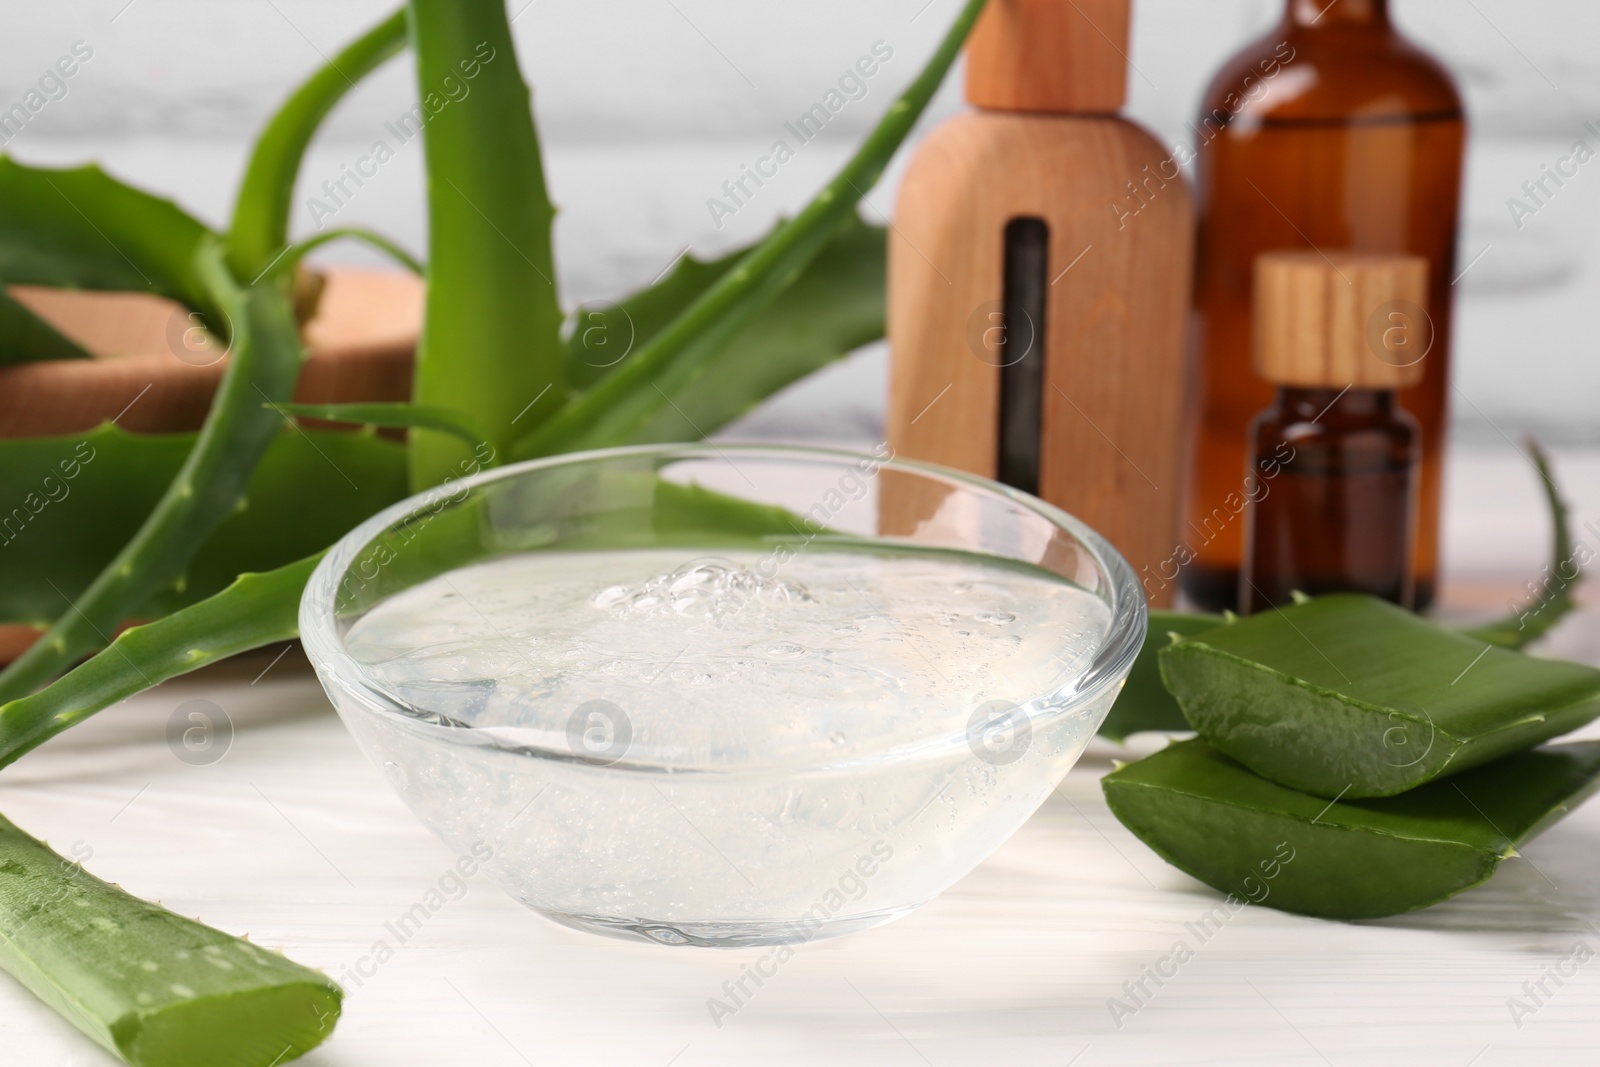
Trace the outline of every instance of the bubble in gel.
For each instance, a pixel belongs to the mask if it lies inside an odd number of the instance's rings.
[[[592,599],[595,606],[615,612],[624,617],[662,613],[688,619],[708,618],[721,621],[752,606],[774,606],[808,602],[812,599],[802,586],[777,578],[764,578],[751,568],[720,557],[705,557],[691,561],[665,573],[649,578],[635,586],[616,585],[605,588]]]

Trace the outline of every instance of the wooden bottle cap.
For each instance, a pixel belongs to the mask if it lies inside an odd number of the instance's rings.
[[[973,105],[985,109],[1062,113],[1114,113],[1125,104],[1131,0],[989,0],[968,41],[966,96]]]
[[[1296,250],[1261,253],[1255,262],[1253,365],[1259,375],[1277,384],[1314,388],[1401,389],[1417,384],[1424,375],[1424,360],[1433,342],[1433,327],[1427,313],[1427,260],[1421,256]]]

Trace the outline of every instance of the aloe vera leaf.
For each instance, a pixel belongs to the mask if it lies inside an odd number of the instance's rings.
[[[53,325],[38,316],[0,287],[0,366],[30,362],[92,358],[91,354],[76,343],[58,332]]]
[[[486,429],[496,451],[507,454],[512,436],[536,426],[565,399],[564,354],[551,241],[554,210],[548,199],[528,90],[517,64],[503,0],[410,0],[412,35],[422,107],[431,114],[423,130],[428,182],[429,250],[425,318],[415,368],[412,401],[471,413]],[[417,491],[459,473],[470,452],[455,436],[422,430],[410,435],[411,486]],[[453,101],[446,94],[455,86],[467,86],[466,96]]]
[[[0,965],[54,1010],[103,1047],[135,1067],[269,1067],[295,1058],[324,1041],[341,1014],[342,990],[327,977],[271,952],[132,896],[90,874],[0,817]]]
[[[378,233],[361,227],[343,227],[323,231],[292,246],[280,261],[272,266],[273,272],[281,271],[300,263],[304,256],[325,244],[338,240],[351,239],[362,242],[384,253],[412,273],[419,276],[426,276],[426,267],[408,251],[397,243]]]
[[[220,593],[156,621],[124,630],[111,645],[36,693],[0,705],[0,768],[5,766],[44,741],[110,705],[158,683],[244,651],[297,637],[297,609],[304,585],[323,552],[270,571],[241,574]]]
[[[210,241],[200,250],[198,271],[234,328],[230,360],[194,447],[164,495],[129,542],[41,638],[0,674],[0,701],[24,695],[59,672],[83,653],[106,643],[109,633],[163,586],[179,581],[197,548],[228,514],[241,506],[249,475],[281,427],[283,417],[261,406],[262,401],[288,400],[303,353],[288,296],[276,285],[238,289],[224,265],[219,245]]]
[[[1576,607],[1575,591],[1582,578],[1581,562],[1575,554],[1568,507],[1557,486],[1548,457],[1537,442],[1530,438],[1526,444],[1539,477],[1551,517],[1552,527],[1551,564],[1547,567],[1544,585],[1531,604],[1494,623],[1467,631],[1474,638],[1502,647],[1520,649],[1540,638]]]
[[[349,44],[291,94],[257,138],[240,187],[227,236],[227,262],[236,275],[247,281],[257,278],[282,251],[288,239],[288,220],[295,183],[306,148],[323,120],[355,84],[400,51],[406,44],[407,18],[403,7]]]
[[[1188,636],[1209,630],[1223,622],[1222,616],[1151,610],[1148,615],[1146,637],[1122,689],[1106,719],[1097,732],[1108,739],[1119,742],[1139,731],[1190,731],[1190,726],[1177,702],[1162,683],[1158,659],[1160,650],[1170,642],[1172,634]]]
[[[0,440],[0,501],[16,501],[15,508],[0,514],[0,622],[45,626],[59,614],[64,595],[75,600],[138,531],[181,467],[196,441],[196,434],[130,434],[109,424],[87,433],[64,437]],[[131,618],[156,618],[226,588],[238,573],[276,568],[324,547],[375,512],[407,495],[404,444],[369,433],[284,428],[276,435],[245,487],[246,509],[230,513],[192,557],[181,582],[163,586],[129,613]]]
[[[1568,732],[1600,716],[1600,670],[1583,665],[1528,657],[1437,626],[1375,597],[1343,594],[1324,596],[1229,623],[1177,641],[1159,653],[1161,673],[1192,727],[1212,745],[1271,781],[1323,797],[1386,797]]]
[[[886,242],[883,230],[864,224],[852,213],[794,283],[756,313],[733,337],[671,391],[670,400],[619,444],[637,444],[694,439],[711,434],[787,386],[884,335]]]
[[[708,434],[779,389],[883,335],[886,258],[885,231],[851,215],[790,288],[754,316],[711,360],[697,385],[673,393],[674,407],[630,439],[632,443],[698,436],[695,425]],[[685,255],[663,280],[614,304],[580,307],[567,342],[567,380],[574,388],[587,389],[621,364],[626,352],[639,350],[750,251],[747,247],[707,262]]]
[[[200,248],[212,236],[205,226],[171,203],[119,182],[94,165],[64,169],[36,168],[0,156],[0,277],[9,282],[72,288],[142,292],[166,296],[204,314],[219,334],[226,332],[226,320],[211,317],[218,308],[197,267]]]
[[[670,399],[701,378],[706,365],[758,311],[787,289],[854,211],[861,197],[873,186],[938,87],[984,5],[984,0],[968,0],[929,62],[836,177],[795,217],[785,222],[649,342],[593,387],[563,406],[546,424],[518,440],[512,455],[521,459],[631,440],[671,405]]]
[[[1377,918],[1426,907],[1486,881],[1504,858],[1588,798],[1600,783],[1600,742],[1579,742],[1529,749],[1391,798],[1332,802],[1272,784],[1195,738],[1121,767],[1101,780],[1106,801],[1119,820],[1166,861],[1233,898],[1302,914],[1339,919]]]
[[[485,466],[492,466],[495,458],[486,433],[470,415],[443,407],[399,402],[313,404],[289,403],[275,405],[276,409],[288,415],[390,428],[427,429],[452,434],[469,446]]]
[[[639,351],[746,255],[752,246],[746,246],[712,260],[702,260],[689,253],[681,256],[663,278],[614,302],[600,301],[578,307],[571,318],[564,360],[566,381],[571,388],[585,391],[614,371],[630,354]]]

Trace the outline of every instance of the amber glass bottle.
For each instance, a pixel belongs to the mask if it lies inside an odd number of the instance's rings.
[[[1418,429],[1416,420],[1400,407],[1393,390],[1280,387],[1275,405],[1260,414],[1251,429],[1256,456],[1261,464],[1282,463],[1267,496],[1246,511],[1246,553],[1239,591],[1239,609],[1243,615],[1292,602],[1294,593],[1364,592],[1410,607],[1415,594],[1409,549],[1413,526]]]
[[[1431,339],[1425,323],[1427,264],[1421,257],[1293,251],[1262,254],[1255,269],[1253,366],[1257,374],[1277,388],[1276,402],[1251,422],[1248,453],[1259,491],[1244,510],[1244,548],[1237,607],[1244,614],[1291,602],[1293,593],[1365,592],[1408,607],[1414,604],[1413,542],[1418,488],[1419,426],[1397,399],[1398,391],[1421,381],[1422,355]]]
[[[1428,288],[1434,340],[1419,384],[1401,392],[1400,401],[1420,422],[1422,455],[1413,554],[1416,606],[1429,604],[1435,587],[1442,456],[1447,417],[1450,310],[1464,127],[1460,99],[1449,73],[1391,27],[1386,0],[1289,0],[1282,23],[1227,62],[1208,90],[1194,132],[1199,215],[1196,280],[1197,368],[1186,529],[1192,560],[1183,571],[1183,590],[1197,604],[1215,610],[1236,605],[1244,522],[1217,520],[1232,513],[1221,502],[1240,492],[1250,418],[1273,401],[1274,386],[1251,372],[1251,264],[1263,250],[1307,247],[1421,255],[1429,264]]]

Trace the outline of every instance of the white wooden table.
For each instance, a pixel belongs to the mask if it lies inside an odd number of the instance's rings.
[[[0,776],[0,811],[62,851],[93,849],[88,869],[141,895],[319,966],[347,985],[346,1014],[332,1040],[301,1062],[318,1067],[515,1067],[519,1064],[880,1064],[884,1065],[1399,1064],[1403,1067],[1592,1064],[1600,1057],[1600,962],[1588,961],[1533,1013],[1514,1019],[1509,1005],[1582,939],[1599,955],[1600,849],[1600,801],[1580,811],[1505,864],[1489,885],[1424,912],[1380,922],[1343,925],[1246,907],[1202,945],[1190,930],[1220,897],[1162,862],[1119,825],[1101,802],[1097,779],[1124,750],[1098,742],[1031,822],[974,873],[916,915],[880,930],[803,948],[719,1026],[707,1006],[764,953],[684,950],[611,941],[557,927],[516,904],[480,876],[402,945],[386,927],[441,884],[453,857],[411,817],[346,735],[297,652],[273,664],[276,649],[150,691],[55,740]],[[1511,592],[1492,561],[1540,559],[1542,522],[1524,472],[1510,461],[1462,460],[1450,511],[1455,587],[1476,600]],[[114,1063],[8,979],[0,977],[0,1063],[8,1067],[96,1067]],[[236,732],[224,759],[205,767],[179,761],[166,742],[169,719],[188,700],[210,700],[229,716]],[[1184,938],[1195,955],[1133,1016],[1115,1021],[1107,1003]],[[1592,607],[1551,641],[1551,650],[1600,663],[1600,611]],[[1585,518],[1600,516],[1600,458],[1575,456],[1562,469]],[[380,940],[395,951],[380,967],[371,961]],[[1161,744],[1144,736],[1135,752]]]

